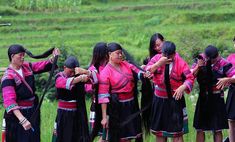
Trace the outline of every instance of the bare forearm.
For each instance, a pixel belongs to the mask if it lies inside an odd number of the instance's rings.
[[[21,112],[19,111],[21,110],[15,109],[17,110],[13,110],[14,115],[18,118],[19,122],[20,121],[25,118]]]
[[[199,70],[199,66],[197,66],[192,70],[192,74],[195,76],[197,76]]]
[[[72,82],[73,85],[81,81],[81,77],[79,76],[78,76],[74,78]]]
[[[152,65],[149,71],[152,73],[154,73],[157,69],[158,68],[160,67],[159,62],[156,62],[156,63]]]
[[[101,104],[102,114],[102,118],[107,118],[107,104],[105,103],[103,104]]]
[[[83,74],[81,75],[80,75],[74,78],[72,82],[73,85],[79,82],[87,82],[89,78],[88,77],[87,75]]]
[[[231,83],[235,83],[235,78],[232,77],[232,79],[231,77],[229,82]]]

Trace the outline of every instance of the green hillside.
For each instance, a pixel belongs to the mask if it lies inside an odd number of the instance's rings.
[[[232,40],[235,35],[235,1],[218,1],[200,0],[196,1],[170,0],[135,0],[84,0],[43,0],[39,1],[33,0],[0,0],[0,23],[11,23],[11,26],[0,26],[0,67],[5,67],[9,64],[7,54],[7,49],[10,44],[21,44],[35,54],[39,54],[48,49],[55,46],[68,51],[69,53],[77,56],[82,66],[87,66],[91,58],[92,48],[96,43],[101,41],[110,42],[118,42],[134,56],[136,61],[141,64],[143,59],[148,55],[148,48],[151,35],[156,32],[162,33],[166,39],[175,42],[178,51],[190,65],[193,61],[192,56],[197,53],[201,52],[207,45],[212,44],[218,47],[221,53],[225,58],[229,53],[234,52]],[[50,141],[53,126],[54,116],[56,112],[56,103],[52,103],[46,102],[42,110],[43,115],[42,120],[42,142],[46,142]],[[195,142],[195,131],[192,127],[192,123],[194,112],[195,97],[187,97],[187,104],[189,113],[190,127],[190,133],[185,136],[185,142]],[[153,135],[145,140],[150,142],[155,141]],[[212,136],[207,136],[208,141],[212,141]],[[26,60],[32,60],[27,57]],[[0,112],[3,113],[3,108]],[[48,118],[46,121],[44,117]]]

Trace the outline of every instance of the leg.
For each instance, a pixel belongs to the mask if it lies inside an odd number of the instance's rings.
[[[222,142],[223,140],[223,138],[222,131],[216,131],[218,132],[214,132],[214,142]]]
[[[235,142],[235,121],[234,120],[230,120],[228,121],[229,125],[229,138],[230,142]]]
[[[184,142],[183,137],[184,136],[179,136],[181,137],[177,137],[173,138],[173,142]]]
[[[197,131],[196,138],[196,142],[205,142],[205,133],[202,131]]]
[[[166,142],[167,140],[167,138],[166,137],[156,136],[156,142]]]
[[[98,142],[102,142],[102,137],[100,135]]]

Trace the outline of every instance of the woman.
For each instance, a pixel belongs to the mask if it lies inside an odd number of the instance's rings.
[[[234,97],[235,92],[235,88],[234,84],[231,84],[229,88],[228,96],[226,102],[226,108],[228,116],[229,132],[229,138],[230,142],[235,142],[235,105],[234,100],[235,102],[235,95]],[[235,53],[230,54],[227,58],[228,62],[232,63],[234,67],[235,65]],[[233,40],[234,47],[235,49],[235,36]]]
[[[197,131],[196,142],[205,142],[205,131],[212,131],[214,136],[214,142],[218,142],[223,140],[222,130],[228,128],[227,117],[225,106],[223,88],[230,83],[234,83],[234,79],[231,77],[234,75],[235,71],[231,63],[219,56],[218,49],[210,44],[205,50],[203,54],[200,54],[200,58],[197,61],[193,66],[193,70],[192,71],[198,82],[200,90],[195,112],[193,125]]]
[[[90,120],[89,118],[90,126],[90,131],[92,134],[93,139],[99,132],[103,132],[101,130],[102,127],[100,121],[101,123],[101,116],[97,115],[98,114],[102,114],[99,112],[96,114],[97,111],[101,111],[101,106],[97,103],[95,102],[98,102],[98,81],[97,79],[92,82],[88,84],[85,84],[86,92],[92,94],[92,102],[90,110]],[[96,44],[93,50],[93,54],[91,63],[90,64],[89,70],[94,71],[96,74],[98,79],[100,73],[104,68],[108,61],[108,55],[107,48],[107,44],[103,42],[100,42]],[[101,141],[101,140],[102,139],[98,140]]]
[[[87,115],[85,101],[85,92],[84,83],[88,81],[93,74],[91,71],[79,68],[79,63],[76,57],[71,56],[66,59],[64,63],[64,70],[56,75],[55,82],[57,93],[58,105],[56,121],[54,134],[53,141],[58,142],[89,142],[89,135]]]
[[[21,45],[11,45],[8,50],[8,55],[10,63],[9,67],[6,70],[3,76],[1,85],[2,89],[4,105],[6,109],[4,116],[5,121],[6,125],[6,142],[40,142],[40,115],[36,115],[35,121],[29,121],[31,117],[35,111],[38,104],[38,98],[35,93],[36,89],[35,85],[34,74],[36,74],[48,71],[51,69],[52,65],[53,58],[44,61],[34,62],[32,63],[24,61],[25,53],[29,55],[34,58],[40,58],[49,56],[53,52],[53,56],[59,55],[59,50],[55,49],[38,56],[34,56],[27,50]]]
[[[158,54],[153,57],[147,65],[146,70],[150,71],[153,75],[153,81],[155,86],[153,102],[152,108],[151,125],[151,129],[152,133],[156,136],[156,142],[166,142],[168,137],[172,137],[174,142],[183,142],[183,134],[187,133],[188,129],[187,114],[185,104],[185,100],[183,95],[185,91],[188,93],[192,90],[193,82],[193,77],[187,64],[176,52],[176,48],[174,43],[169,41],[164,41],[162,48],[162,54]]]
[[[145,64],[146,66],[151,59],[153,57],[157,54],[161,54],[161,50],[164,40],[165,40],[163,36],[159,33],[156,33],[152,35],[150,39],[149,48],[149,57],[146,58],[143,62],[144,66]]]
[[[123,60],[122,46],[117,43],[109,43],[108,45],[109,61],[105,68],[101,71],[99,81],[99,91],[98,95],[99,99],[99,103],[101,104],[102,110],[102,119],[101,123],[104,128],[108,129],[109,133],[109,138],[110,142],[120,142],[118,141],[126,142],[130,142],[132,138],[140,140],[142,136],[141,123],[141,119],[139,115],[124,125],[122,125],[129,117],[132,114],[139,110],[138,103],[135,92],[135,81],[133,76],[133,72],[138,73],[139,77],[141,75],[141,71],[137,68],[131,64]]]

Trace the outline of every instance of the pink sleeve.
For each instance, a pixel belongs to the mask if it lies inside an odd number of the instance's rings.
[[[188,93],[188,94],[192,91],[194,82],[194,77],[191,71],[190,70],[190,69],[187,63],[185,62],[183,66],[183,74],[185,77],[186,78],[184,82],[184,85],[188,86],[187,87],[186,93]]]
[[[231,65],[231,69],[230,67],[225,73],[227,77],[235,77],[235,66]],[[229,64],[231,64],[230,62]]]
[[[86,92],[91,94],[92,92],[93,94],[93,85],[90,83],[86,84],[85,85],[85,90]]]
[[[89,82],[85,84],[85,91],[88,93],[93,93],[94,92],[93,89],[93,85],[98,83],[98,73],[95,67],[94,66],[90,66],[88,70],[92,73],[91,74],[90,81]]]
[[[98,100],[100,104],[104,103],[108,103],[109,101],[110,94],[109,93],[109,89],[110,85],[109,80],[109,74],[107,70],[103,70],[100,74],[99,81],[99,89],[98,96]]]
[[[235,63],[235,54],[231,54],[227,57],[227,61],[228,61],[233,64]]]
[[[31,63],[32,67],[32,71],[35,73],[40,73],[50,71],[50,70],[52,66],[51,62],[47,60],[43,61],[35,62]]]
[[[17,97],[16,98],[15,86],[14,88],[15,84],[15,83],[13,78],[9,79],[10,78],[3,77],[2,80],[2,88],[3,102],[5,109],[6,107],[6,112],[8,113],[14,110],[19,109],[19,107],[16,101]]]
[[[130,63],[127,62],[129,67],[136,73],[143,72],[141,70],[134,65]]]
[[[56,88],[61,88],[69,90],[71,90],[73,86],[72,83],[72,82],[74,78],[75,77],[66,78],[62,76],[58,76],[56,79],[56,83],[55,84]]]
[[[93,93],[93,86],[98,83],[98,77],[97,72],[93,71],[91,71],[90,81],[88,81],[85,85],[85,91],[88,93]]]
[[[160,59],[161,56],[162,55],[158,54],[153,57],[151,59],[148,63],[144,68],[146,70],[147,70]]]

